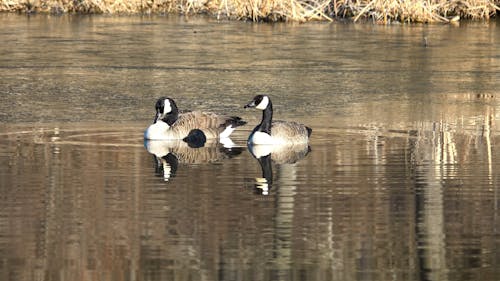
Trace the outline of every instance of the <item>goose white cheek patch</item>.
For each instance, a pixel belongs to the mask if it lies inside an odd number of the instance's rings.
[[[264,96],[262,100],[256,107],[258,109],[262,110],[266,109],[269,103],[269,98],[266,96]]]
[[[165,99],[164,104],[164,112],[162,113],[166,114],[171,112],[172,110],[170,102],[168,99]]]

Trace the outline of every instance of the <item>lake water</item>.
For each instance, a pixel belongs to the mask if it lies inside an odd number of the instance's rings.
[[[371,280],[499,280],[500,276],[500,96],[500,22],[463,23],[459,25],[381,25],[332,23],[280,24],[255,24],[247,22],[219,22],[204,18],[109,16],[57,16],[0,14],[0,280]],[[234,147],[228,148],[216,142],[194,149],[180,143],[144,143],[142,133],[154,118],[154,103],[159,96],[172,96],[181,109],[197,109],[242,116],[249,123],[233,134]],[[260,112],[242,107],[258,93],[271,94],[277,119],[296,120],[314,128],[309,147],[280,151],[258,161],[245,144],[249,133],[260,120]]]

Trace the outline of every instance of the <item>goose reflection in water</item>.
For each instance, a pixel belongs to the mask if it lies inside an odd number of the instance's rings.
[[[225,142],[215,139],[211,139],[207,140],[202,133],[195,132],[182,140],[145,140],[144,145],[148,152],[154,155],[155,174],[161,177],[166,181],[171,180],[175,175],[180,164],[201,164],[217,162],[226,159],[231,158],[242,153],[243,148],[239,147],[235,147],[233,141]]]
[[[310,146],[306,143],[294,144],[282,144],[278,145],[266,144],[254,144],[248,143],[248,149],[253,157],[257,159],[261,167],[262,173],[262,177],[255,178],[255,188],[257,193],[264,195],[268,195],[273,183],[272,163],[279,165],[291,165],[296,163],[305,157],[311,150]]]

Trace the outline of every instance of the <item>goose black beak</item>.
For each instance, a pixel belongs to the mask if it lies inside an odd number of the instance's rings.
[[[251,102],[245,105],[244,108],[251,108],[256,106],[255,103],[255,101],[251,101]]]
[[[155,116],[154,121],[153,119],[153,124],[154,124],[159,120],[161,119],[162,115],[161,113],[157,113]]]

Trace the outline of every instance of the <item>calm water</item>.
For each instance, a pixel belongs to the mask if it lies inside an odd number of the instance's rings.
[[[500,130],[500,22],[447,25],[377,26],[369,24],[256,24],[240,22],[220,22],[199,18],[81,16],[77,17],[26,16],[0,14],[0,280],[459,280],[500,280]],[[237,147],[227,148],[217,142],[195,149],[178,142],[143,143],[142,131],[153,120],[155,100],[163,94],[175,98],[180,108],[207,110],[241,116],[250,123],[231,137]],[[258,92],[272,95],[276,118],[300,121],[314,128],[310,146],[276,151],[258,161],[245,145],[249,131],[259,122],[260,112],[241,108]]]

